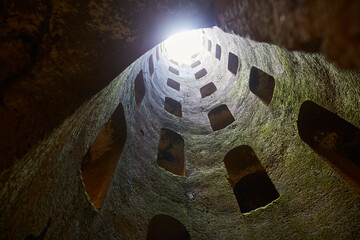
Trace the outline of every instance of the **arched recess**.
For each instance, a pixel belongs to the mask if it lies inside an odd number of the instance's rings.
[[[260,98],[263,103],[267,106],[269,106],[273,96],[274,86],[275,88],[275,82],[274,78],[270,75],[255,67],[252,67],[251,70],[249,80],[249,85],[250,91]]]
[[[223,104],[219,106],[218,106],[213,109],[208,113],[208,117],[213,131],[217,131],[226,127],[235,121],[235,120],[227,105]]]
[[[154,72],[154,68],[153,57],[154,56],[150,55],[149,59],[148,63],[149,61],[149,69],[150,75],[151,77]]]
[[[211,82],[209,83],[204,86],[200,88],[200,92],[203,99],[204,98],[211,95],[213,93],[217,90],[217,89],[213,82]]]
[[[126,129],[126,123],[123,106],[120,102],[118,106],[109,120],[103,127],[95,140],[90,147],[83,159],[81,165],[82,178],[85,185],[85,190],[94,206],[99,209],[104,199],[119,159],[125,145],[127,132]]]
[[[159,60],[159,46],[157,46],[156,49],[156,58],[158,62]]]
[[[168,112],[178,117],[182,117],[182,107],[181,103],[171,98],[167,97],[165,97],[164,105],[164,109]]]
[[[145,95],[145,84],[143,76],[143,74],[142,69],[138,74],[135,80],[135,85],[134,89],[135,93],[135,98],[136,104],[138,108],[140,107],[143,99]]]
[[[217,44],[216,45],[216,49],[215,56],[219,61],[221,58],[221,46]]]
[[[161,129],[158,150],[157,165],[173,173],[181,176],[185,176],[185,168],[184,145],[184,141],[181,135],[171,130],[163,128],[165,129]]]
[[[179,70],[176,69],[171,66],[169,66],[168,70],[172,73],[176,75],[179,75]]]
[[[197,60],[197,61],[191,64],[191,68],[194,68],[200,65],[201,63],[201,61]]]
[[[164,214],[161,214],[154,216],[150,221],[148,228],[147,236],[146,240],[190,240],[191,238],[189,232],[186,228],[181,222],[174,218],[170,216]]]
[[[238,68],[239,63],[238,56],[231,52],[229,52],[228,57],[228,70],[235,75],[237,74]]]
[[[170,63],[171,62],[176,65],[178,65],[180,64],[176,61],[172,59],[170,59]]]
[[[180,91],[180,83],[179,83],[176,81],[170,78],[168,78],[167,81],[167,85],[174,89],[178,91]]]
[[[229,177],[229,181],[233,189],[239,206],[242,213],[250,212],[255,209],[268,204],[279,197],[279,194],[267,174],[264,168],[261,164],[255,153],[250,146],[242,145],[231,150],[225,155],[224,161]]]
[[[305,101],[300,108],[297,124],[300,137],[305,142],[316,152],[320,155],[353,186],[360,192],[360,130],[351,124],[330,111],[322,107],[311,101]]]
[[[212,44],[211,40],[208,40],[208,51],[211,52],[212,46]]]
[[[203,77],[207,74],[207,72],[205,68],[203,68],[194,74],[195,78],[195,79],[199,79]]]

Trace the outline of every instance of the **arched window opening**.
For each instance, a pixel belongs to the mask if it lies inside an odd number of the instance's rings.
[[[94,206],[99,209],[105,197],[106,193],[111,181],[112,177],[125,144],[127,131],[126,130],[126,123],[123,106],[120,102],[118,106],[109,120],[104,126],[95,140],[90,147],[83,159],[81,165],[82,179],[85,185],[85,190]]]
[[[166,111],[178,117],[182,117],[182,108],[181,103],[171,98],[167,97],[165,97],[164,108]]]
[[[185,176],[185,168],[184,145],[184,141],[182,137],[177,133],[168,129],[163,128],[165,129],[161,129],[158,150],[157,164],[168,171],[181,176]]]
[[[269,106],[272,98],[275,85],[275,81],[273,77],[270,75],[255,67],[252,67],[251,69],[249,81],[249,85],[250,91],[260,98],[263,103],[267,106]]]
[[[229,52],[228,59],[228,70],[235,75],[237,74],[239,62],[238,60],[238,56],[234,54],[231,52]]]
[[[200,92],[203,99],[204,98],[211,95],[213,93],[217,90],[217,89],[213,82],[211,82],[200,88]]]
[[[202,68],[202,69],[195,73],[195,79],[199,79],[203,77],[207,74],[207,72],[205,68]]]
[[[360,192],[360,131],[359,129],[335,114],[311,101],[305,101],[300,108],[297,124],[300,138],[310,146],[314,151],[320,155],[351,184]]]
[[[140,107],[145,94],[145,84],[143,76],[143,74],[142,69],[138,74],[135,80],[135,85],[134,89],[135,93],[135,101],[138,108]]]
[[[159,47],[160,46],[156,47],[156,58],[158,62],[159,59]]]
[[[154,72],[154,70],[153,57],[154,56],[150,55],[149,60],[149,68],[150,76],[152,76],[152,75]]]
[[[197,61],[191,64],[191,68],[194,68],[200,65],[201,63],[198,59]]]
[[[221,58],[221,49],[220,45],[216,44],[216,51],[215,55],[218,60],[222,59]]]
[[[164,214],[161,214],[154,216],[150,221],[147,234],[147,240],[190,240],[191,238],[189,232],[186,228],[181,222],[174,218]]]
[[[279,197],[279,194],[271,181],[252,148],[248,146],[244,145],[231,150],[225,155],[224,161],[229,177],[229,181],[232,187],[239,206],[242,213],[246,213],[268,204]]]
[[[179,75],[179,70],[176,69],[170,66],[169,66],[168,70],[172,73],[176,75]]]
[[[176,61],[172,59],[170,59],[170,63],[171,62],[176,65],[178,65],[180,64]]]
[[[235,121],[235,120],[232,114],[228,108],[227,105],[223,104],[213,109],[208,113],[208,117],[213,131],[216,131],[224,128],[231,124],[231,123]]]
[[[174,89],[178,91],[180,91],[180,83],[172,79],[168,78],[167,81],[167,85]]]

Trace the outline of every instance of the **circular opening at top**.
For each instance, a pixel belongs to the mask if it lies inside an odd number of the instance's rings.
[[[164,41],[164,47],[167,56],[169,60],[175,61],[181,65],[190,65],[199,54],[203,48],[202,43],[202,39],[203,35],[201,30],[191,30],[193,31],[188,31],[176,34]]]

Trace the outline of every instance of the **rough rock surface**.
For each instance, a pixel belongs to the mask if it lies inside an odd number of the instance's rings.
[[[335,0],[331,1],[323,0],[274,0],[270,1],[266,0],[223,0],[217,2],[215,9],[218,26],[230,32],[259,41],[273,43],[291,50],[299,50],[313,52],[322,52],[330,59],[343,68],[360,68],[360,58],[358,57],[360,53],[360,18],[359,14],[360,8],[360,2],[355,0],[346,1],[342,0]]]
[[[213,43],[209,53],[205,40],[204,51],[193,61],[200,60],[201,64],[195,68],[177,66],[167,59],[163,47],[159,46],[159,60],[156,56],[157,48],[152,49],[130,66],[104,89],[79,108],[34,149],[17,161],[5,172],[1,173],[2,182],[0,188],[0,239],[21,239],[42,236],[46,239],[145,239],[150,219],[159,214],[166,214],[180,221],[190,233],[191,239],[358,239],[360,235],[360,197],[351,186],[299,137],[296,123],[301,103],[310,100],[335,113],[356,127],[360,127],[359,101],[357,97],[359,72],[341,70],[328,62],[320,55],[286,51],[276,46],[256,42],[223,32],[217,28],[204,30],[205,37]],[[99,211],[93,206],[82,183],[80,165],[87,150],[120,102],[123,106],[127,124],[127,139],[103,203]],[[267,205],[245,214],[241,213],[231,186],[223,159],[228,152],[239,145],[247,145],[252,148],[281,197]],[[184,138],[186,177],[175,175],[156,165],[160,128],[172,129]],[[253,65],[275,78],[275,87],[269,107],[249,90],[249,76]],[[210,110],[225,103],[236,121],[217,131],[212,130],[208,117]],[[145,95],[138,109],[135,101],[134,80],[142,69],[144,76]],[[169,96],[182,104],[182,118],[164,111],[164,99]],[[238,71],[235,75],[227,69],[229,51],[239,57]],[[218,89],[206,98],[201,97],[200,88],[212,81]],[[180,83],[180,91],[167,86],[169,76]],[[194,73],[203,68],[207,69],[207,74],[196,81]],[[149,57],[153,55],[154,73],[149,75]],[[215,44],[222,48],[220,59],[215,58]],[[168,71],[170,65],[180,71],[178,76]]]
[[[5,0],[1,2],[0,13],[0,123],[1,127],[0,134],[0,172],[8,168],[45,137],[87,100],[102,89],[117,75],[139,57],[179,28],[180,23],[192,28],[214,25],[216,21],[221,28],[256,40],[274,43],[292,49],[323,52],[340,66],[348,68],[359,68],[359,2],[355,0],[351,1],[339,0],[329,2],[324,0],[312,1],[299,0],[295,1],[282,0],[266,1],[261,0],[253,1],[244,0],[240,1],[211,1],[207,0],[197,1],[172,0],[164,1],[116,1],[112,0],[48,1],[42,0],[16,1]]]
[[[175,0],[171,1],[125,1],[103,0],[58,1],[38,0],[24,2],[4,0],[0,5],[0,116],[1,134],[0,145],[0,172],[9,167],[18,159],[30,150],[36,143],[47,135],[67,117],[71,115],[79,106],[110,83],[114,78],[139,57],[178,29],[180,20],[189,19],[186,26],[192,28],[209,26],[208,8],[209,4],[202,0],[196,3]]]

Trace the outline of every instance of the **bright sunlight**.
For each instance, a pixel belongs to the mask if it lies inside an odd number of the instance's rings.
[[[177,62],[181,65],[190,65],[194,61],[194,57],[201,52],[202,48],[202,35],[201,30],[195,30],[191,31],[183,32],[172,36],[164,41],[164,46],[169,59],[171,59]]]

